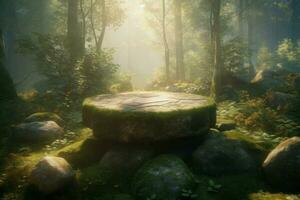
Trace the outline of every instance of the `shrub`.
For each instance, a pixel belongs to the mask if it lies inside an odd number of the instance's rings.
[[[75,63],[71,61],[69,52],[66,46],[66,40],[65,36],[55,35],[35,34],[33,37],[25,39],[19,40],[19,52],[25,54],[29,54],[35,57],[37,71],[46,78],[39,85],[38,89],[50,92],[52,97],[62,100],[60,102],[68,104],[74,100],[80,100],[87,96],[109,91],[109,88],[114,78],[119,66],[113,63],[113,51],[109,50],[104,50],[100,53],[97,53],[93,50],[86,50],[85,55]]]

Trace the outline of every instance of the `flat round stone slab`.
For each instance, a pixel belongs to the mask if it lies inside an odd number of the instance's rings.
[[[95,97],[87,98],[83,104],[83,122],[94,131],[94,135],[99,138],[114,140],[124,142],[142,141],[147,142],[159,141],[206,134],[210,127],[215,126],[216,116],[216,107],[214,102],[210,99],[203,96],[181,93],[159,92],[130,92],[126,93],[101,95]]]

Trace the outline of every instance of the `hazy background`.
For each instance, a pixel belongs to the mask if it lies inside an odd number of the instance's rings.
[[[140,89],[144,87],[151,79],[153,75],[158,68],[163,65],[163,52],[155,48],[154,41],[157,40],[154,33],[148,25],[147,20],[146,12],[144,12],[144,5],[142,0],[127,0],[123,2],[124,9],[130,11],[126,13],[126,17],[123,24],[119,28],[115,29],[109,29],[105,37],[104,46],[106,48],[115,48],[115,57],[114,55],[115,62],[119,64],[122,72],[127,73],[132,76],[132,82],[135,88]]]

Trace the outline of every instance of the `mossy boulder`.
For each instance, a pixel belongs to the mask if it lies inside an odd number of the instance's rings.
[[[200,135],[207,134],[210,128],[214,126],[216,121],[216,107],[214,102],[208,98],[203,96],[179,93],[159,92],[131,92],[127,93],[102,95],[86,99],[83,104],[83,120],[84,124],[93,129],[95,137],[99,138],[123,142],[148,142],[163,141]]]
[[[195,186],[195,180],[194,176],[183,161],[179,158],[175,156],[171,155],[162,155],[145,164],[142,168],[138,170],[133,180],[133,192],[137,199],[145,199],[150,198],[160,200],[175,200],[181,197],[182,191],[186,189],[187,190],[193,189]]]
[[[62,137],[64,133],[64,131],[56,122],[52,121],[46,121],[42,122],[38,122],[24,123],[18,125],[13,128],[13,137],[18,141],[24,143],[33,144],[35,145],[41,143],[49,143],[60,137]]]
[[[84,167],[88,167],[88,166],[99,162],[103,156],[108,150],[108,149],[112,148],[112,144],[108,143],[105,143],[101,142],[94,138],[87,138],[87,139],[80,141],[77,142],[60,150],[58,153],[59,156],[64,158],[69,162],[75,167],[83,168]]]
[[[300,137],[293,137],[281,143],[273,150],[269,154],[263,164],[264,173],[268,182],[276,188],[285,191],[299,191],[300,185],[300,170],[299,172],[300,166]]]
[[[285,80],[283,78],[281,73],[277,71],[269,69],[264,69],[266,70],[262,70],[258,71],[251,83],[259,89],[263,91],[266,91],[271,89],[273,90],[282,91],[286,89],[287,88],[287,84]]]
[[[224,174],[233,174],[251,171],[256,168],[256,163],[254,159],[248,151],[245,145],[241,141],[233,140],[229,139],[222,135],[216,134],[211,134],[198,148],[193,154],[193,160],[195,168],[202,174],[210,175],[214,176]]]
[[[300,195],[285,194],[281,193],[274,194],[265,192],[260,192],[258,193],[254,193],[250,195],[249,196],[249,200],[300,200]]]
[[[27,117],[24,121],[24,122],[28,123],[33,122],[37,122],[52,121],[56,122],[58,125],[63,126],[63,121],[61,117],[54,113],[48,112],[38,112],[40,113],[35,113]]]
[[[102,158],[99,163],[100,168],[106,169],[108,170],[115,176],[121,177],[124,176],[124,172],[126,172],[126,177],[133,175],[136,170],[145,162],[149,160],[154,154],[153,150],[140,147],[132,147],[125,146],[121,147],[117,147],[113,148],[107,152],[106,152]]]
[[[30,176],[30,180],[32,184],[36,186],[39,190],[40,191],[44,193],[49,194],[56,192],[63,189],[66,185],[70,184],[71,182],[75,180],[75,174],[68,162],[62,158],[58,157],[47,156],[42,159],[36,166],[33,170]]]
[[[290,110],[295,109],[295,105],[297,105],[298,99],[299,98],[295,95],[290,94],[281,92],[269,92],[266,98],[266,102],[269,106],[279,110]]]

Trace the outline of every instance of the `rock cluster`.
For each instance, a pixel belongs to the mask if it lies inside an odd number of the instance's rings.
[[[132,194],[138,199],[173,200],[191,198],[191,191],[195,189],[199,180],[193,173],[203,177],[239,176],[241,174],[258,174],[262,161],[253,155],[252,149],[243,141],[229,138],[224,131],[235,129],[235,123],[231,121],[222,121],[215,127],[216,117],[216,109],[214,103],[207,98],[201,96],[161,92],[134,92],[115,95],[103,95],[87,99],[84,103],[83,110],[83,119],[85,124],[93,129],[94,138],[82,144],[80,150],[76,154],[76,158],[92,160],[94,165],[84,167],[90,175],[87,181],[93,183],[95,177],[101,177],[100,182],[107,178],[124,181],[128,184]],[[266,179],[274,186],[283,190],[295,190],[300,187],[298,180],[300,176],[299,170],[300,166],[300,138],[294,137],[282,143],[268,155],[262,166]],[[31,183],[37,187],[42,193],[51,194],[63,189],[75,180],[75,174],[67,160],[73,165],[72,152],[62,153],[58,155],[67,158],[53,157],[45,157],[37,164],[30,176]],[[217,192],[222,186],[211,182],[210,189]],[[48,123],[46,122],[28,122],[27,125],[33,123]],[[79,184],[83,177],[78,177]],[[81,150],[82,156],[78,156]],[[187,163],[193,167],[187,167]],[[131,197],[125,195],[126,199]],[[105,175],[104,179],[101,175]]]

